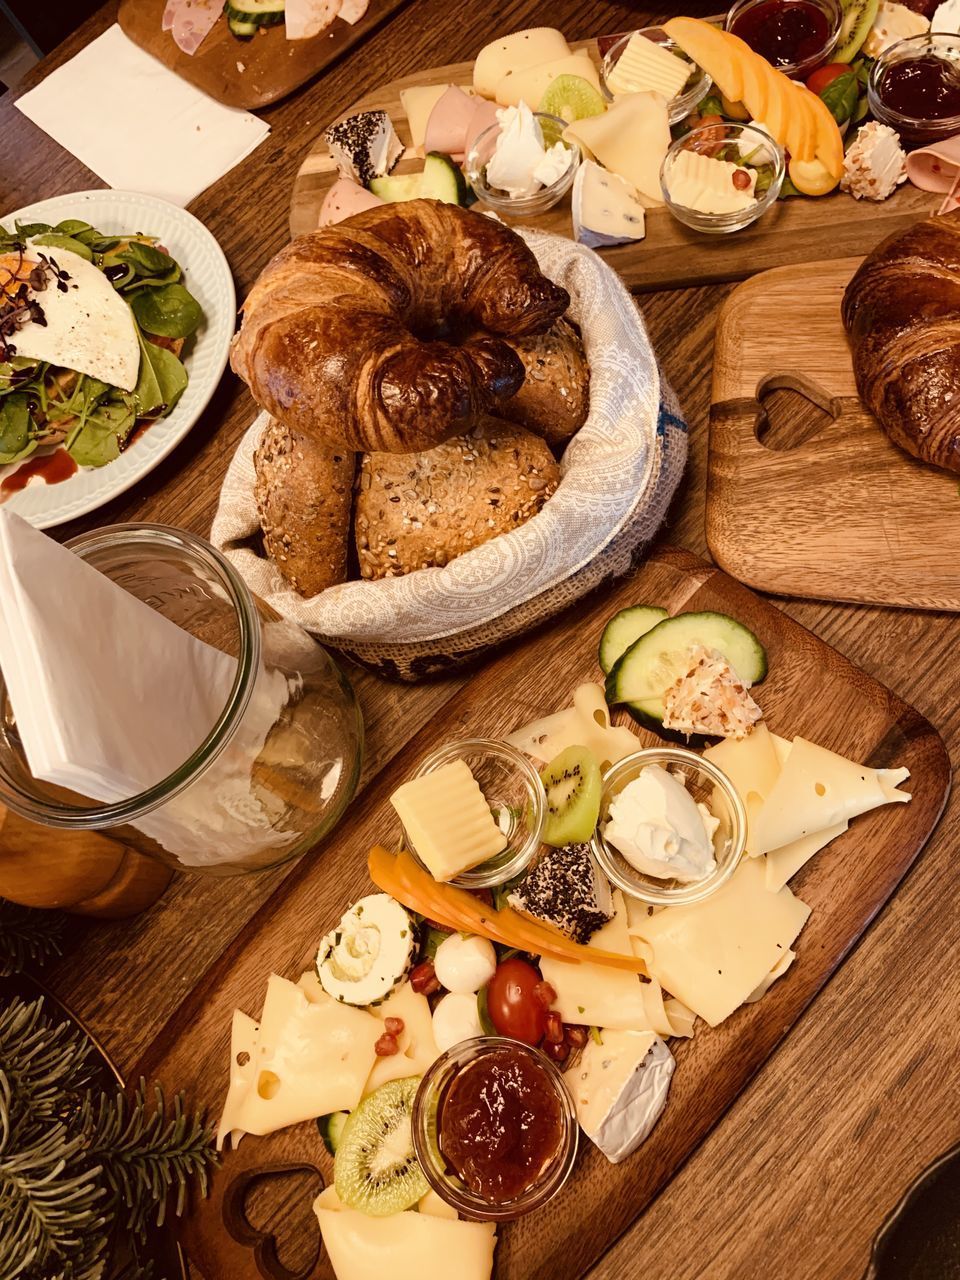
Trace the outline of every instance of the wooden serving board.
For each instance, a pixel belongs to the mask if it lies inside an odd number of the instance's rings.
[[[856,200],[842,193],[816,199],[794,198],[780,202],[752,226],[734,234],[722,236],[704,235],[682,225],[664,207],[648,211],[646,239],[640,243],[601,250],[601,256],[618,272],[631,290],[644,291],[741,279],[771,267],[867,252],[885,237],[932,213],[937,198],[906,185],[881,204]],[[320,132],[301,165],[293,187],[290,224],[293,237],[316,229],[324,197],[336,178],[336,171]],[[337,119],[368,109],[386,109],[404,145],[410,146],[409,125],[400,103],[399,90],[416,85],[447,83],[471,85],[473,62],[463,62],[424,71],[383,85],[345,109]],[[535,218],[513,220],[515,226],[533,226],[568,236],[572,235],[570,196],[565,197],[553,210]],[[422,159],[401,159],[395,172],[402,173],[422,168]],[[574,48],[588,48],[597,59],[595,41],[574,44]]]
[[[632,1158],[614,1167],[584,1138],[574,1174],[564,1191],[547,1207],[501,1230],[496,1267],[497,1280],[565,1280],[582,1275],[643,1210],[728,1109],[865,930],[928,840],[949,790],[950,764],[940,736],[921,715],[809,632],[720,571],[683,550],[655,552],[640,571],[537,632],[482,670],[412,741],[354,806],[331,839],[297,866],[174,1015],[136,1070],[175,1089],[183,1088],[218,1117],[227,1085],[231,1013],[236,1005],[257,1016],[271,971],[295,978],[312,963],[319,940],[352,901],[370,890],[365,862],[369,846],[399,834],[387,798],[422,756],[442,742],[467,736],[500,736],[531,718],[566,706],[577,683],[601,677],[595,655],[602,626],[614,611],[634,602],[658,603],[673,612],[702,609],[727,611],[755,630],[768,650],[770,673],[758,694],[773,731],[801,734],[875,766],[906,765],[911,771],[912,802],[857,818],[849,833],[808,864],[793,886],[814,907],[791,971],[760,1003],[745,1007],[714,1031],[701,1025],[695,1038],[676,1045],[677,1066],[668,1107],[650,1138]],[[307,1123],[265,1138],[246,1137],[213,1178],[211,1198],[195,1207],[185,1226],[185,1244],[208,1280],[256,1280],[256,1276],[332,1277],[309,1206],[331,1169],[314,1124]],[[278,1269],[272,1223],[283,1236],[280,1252],[288,1270]]]
[[[717,327],[712,397],[705,532],[712,555],[730,574],[755,587],[784,595],[960,611],[960,477],[918,461],[893,444],[858,399],[849,345],[840,319],[840,302],[860,257],[772,270],[738,287],[724,305]],[[763,432],[768,423],[762,401],[767,393],[784,387],[798,392],[834,419],[791,449],[767,447]]]
[[[245,41],[233,36],[222,16],[194,56],[185,54],[160,26],[166,0],[121,0],[117,19],[127,36],[173,71],[209,95],[229,106],[248,109],[260,108],[282,99],[340,58],[409,1],[405,0],[371,0],[366,14],[353,26],[338,18],[321,34],[310,40],[287,41],[283,24]]]

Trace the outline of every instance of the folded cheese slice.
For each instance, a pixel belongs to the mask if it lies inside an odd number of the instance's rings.
[[[907,769],[879,770],[859,764],[798,736],[794,741],[775,784],[768,795],[753,825],[752,852],[758,854],[774,850],[853,818],[884,804],[909,802],[910,794],[896,788],[910,775]]]
[[[769,851],[765,857],[766,869],[766,885],[769,890],[774,892],[781,888],[818,852],[847,830],[849,825],[846,820],[835,825],[810,834],[778,849]]]
[[[654,92],[638,92],[617,97],[604,114],[573,121],[563,132],[564,141],[576,142],[594,158],[633,186],[647,207],[663,204],[660,182],[660,168],[671,141],[666,98]]]
[[[796,953],[791,948],[783,954],[780,960],[748,997],[746,1003],[757,1003],[776,981],[786,973],[796,958]]]
[[[567,747],[574,745],[585,747],[592,752],[603,770],[627,756],[641,749],[643,743],[627,726],[615,726],[611,724],[609,707],[600,684],[589,682],[578,687],[573,695],[573,707],[531,722],[508,736],[505,741],[534,758],[546,764]]]
[[[235,1010],[231,1030],[230,1067],[230,1078],[228,1091],[216,1136],[217,1151],[221,1151],[227,1142],[233,1149],[238,1145],[244,1131],[239,1122],[241,1107],[251,1087],[256,1070],[257,1062],[256,1054],[259,1040],[259,1026],[253,1019],[239,1010]]]
[[[773,735],[761,721],[742,739],[726,739],[706,750],[703,755],[724,772],[742,799],[747,813],[748,825],[746,852],[751,855],[755,852],[753,846],[754,829],[761,806],[779,777],[781,766]]]
[[[398,1053],[389,1056],[377,1057],[363,1091],[365,1096],[390,1081],[424,1074],[440,1054],[434,1038],[432,1015],[427,997],[414,991],[409,982],[404,982],[371,1011],[380,1020],[390,1017],[400,1019],[404,1025],[398,1037]]]

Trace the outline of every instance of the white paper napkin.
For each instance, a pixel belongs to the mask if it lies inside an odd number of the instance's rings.
[[[116,24],[15,102],[21,111],[113,188],[145,192],[184,206],[253,151],[269,133],[269,127],[250,113],[224,106],[189,84],[131,41]]]

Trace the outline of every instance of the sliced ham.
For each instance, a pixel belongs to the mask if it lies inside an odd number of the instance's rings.
[[[286,39],[291,40],[309,39],[317,36],[330,26],[337,16],[341,0],[285,0],[285,19]]]
[[[474,108],[466,129],[464,141],[464,155],[469,154],[480,134],[497,123],[497,111],[500,109],[496,103],[485,99],[473,99]]]
[[[162,30],[171,32],[172,37],[179,48],[188,55],[194,55],[223,12],[223,0],[167,0],[161,23]]]
[[[352,25],[357,23],[365,14],[369,5],[369,0],[342,0],[339,10],[339,17],[346,22]]]
[[[424,152],[436,151],[461,159],[465,153],[465,142],[467,131],[475,109],[477,100],[457,86],[450,85],[433,107],[427,120],[424,136]]]
[[[385,202],[350,178],[340,178],[329,190],[321,207],[318,225],[322,227],[340,222],[354,215],[383,204]]]

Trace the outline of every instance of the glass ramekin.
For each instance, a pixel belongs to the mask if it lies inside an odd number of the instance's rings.
[[[703,98],[709,93],[712,83],[710,76],[684,54],[660,26],[652,26],[628,33],[619,39],[608,51],[603,60],[601,72],[601,79],[604,95],[611,100],[616,96],[607,84],[608,78],[631,38],[639,34],[675,53],[690,65],[690,76],[682,91],[667,103],[670,124],[676,124],[691,114]]]
[[[925,33],[899,41],[888,47],[875,61],[868,80],[867,93],[870,112],[880,122],[888,125],[898,132],[904,145],[913,147],[951,137],[960,132],[960,115],[933,119],[907,116],[887,106],[882,98],[882,87],[885,76],[894,65],[926,56],[935,57],[957,64],[957,71],[960,75],[960,35]]]
[[[817,52],[798,62],[778,62],[774,64],[780,71],[794,79],[804,79],[814,70],[828,61],[839,40],[843,22],[843,9],[838,0],[804,0],[805,3],[813,5],[822,11],[827,18],[830,35]],[[724,20],[725,29],[739,35],[734,29],[737,19],[747,12],[771,0],[735,0]],[[781,0],[781,3],[794,3],[798,0]]]
[[[747,828],[747,818],[742,800],[727,776],[710,761],[685,748],[654,748],[640,751],[624,758],[604,774],[600,814],[592,842],[594,855],[607,877],[625,893],[643,901],[660,906],[695,903],[709,897],[730,878],[744,853]],[[635,869],[616,848],[607,842],[602,833],[612,800],[649,765],[659,765],[673,774],[681,776],[694,800],[707,806],[720,823],[713,840],[716,869],[712,874],[698,881],[682,882],[649,876]]]
[[[567,169],[555,182],[526,197],[513,197],[488,186],[486,179],[486,166],[491,158],[501,130],[500,124],[494,124],[479,134],[466,158],[464,168],[467,179],[478,199],[498,213],[514,217],[527,217],[543,213],[556,205],[571,188],[580,162],[579,147],[567,145],[572,157]],[[533,111],[533,115],[540,124],[547,147],[559,140],[567,124],[562,118],[546,113]]]
[[[465,760],[508,839],[507,847],[498,855],[454,878],[450,883],[466,889],[490,888],[501,884],[525,871],[540,848],[547,811],[545,790],[536,769],[520,751],[504,742],[485,739],[468,739],[448,743],[426,756],[415,770],[414,777],[420,777],[458,760]],[[423,869],[429,870],[420,858],[413,843],[403,830],[404,845]]]
[[[754,125],[726,123],[705,125],[690,131],[672,143],[662,163],[660,175],[661,189],[666,205],[676,219],[697,231],[713,234],[725,234],[741,230],[759,219],[777,201],[786,171],[785,153],[782,146],[763,130]],[[673,200],[670,194],[670,176],[677,155],[686,149],[710,154],[715,146],[737,145],[741,151],[741,161],[753,155],[764,155],[773,167],[773,175],[768,188],[748,207],[728,213],[705,213],[692,209]]]
[[[415,1098],[412,1117],[412,1134],[414,1149],[423,1172],[432,1189],[446,1202],[469,1220],[510,1221],[544,1205],[562,1189],[574,1167],[578,1144],[579,1128],[573,1100],[558,1068],[537,1049],[508,1037],[482,1036],[461,1042],[439,1056],[424,1075]],[[536,1062],[555,1089],[560,1105],[562,1130],[559,1149],[556,1157],[538,1181],[519,1197],[504,1203],[492,1203],[475,1194],[448,1166],[439,1146],[438,1117],[444,1096],[462,1068],[480,1058],[506,1046]]]

